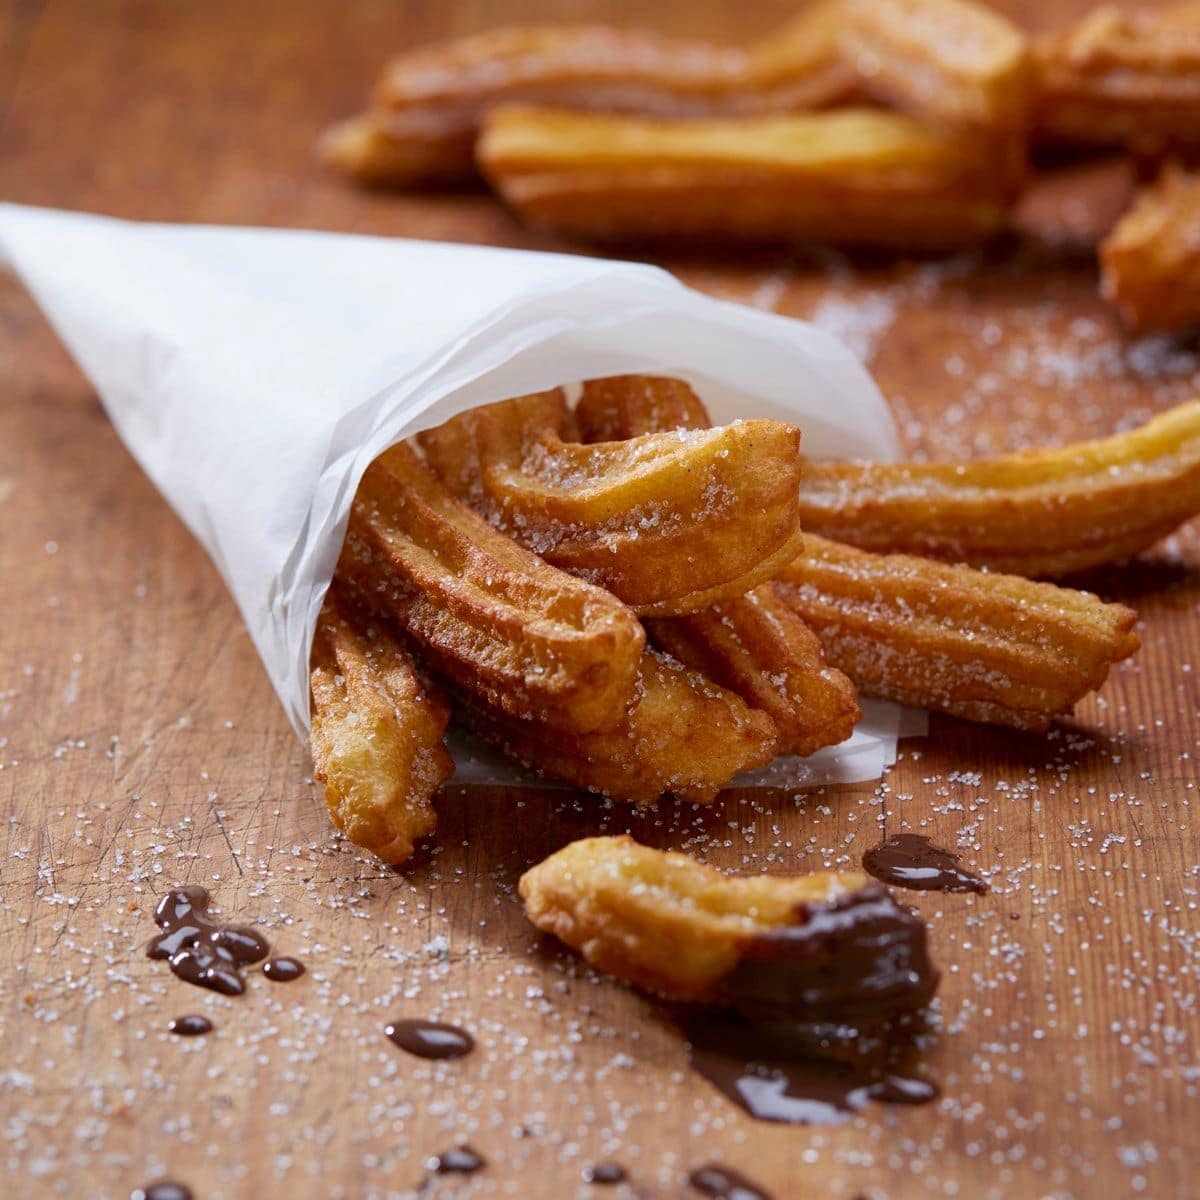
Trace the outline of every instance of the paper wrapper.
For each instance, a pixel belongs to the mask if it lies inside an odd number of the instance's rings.
[[[337,558],[353,494],[368,463],[389,445],[475,405],[593,377],[638,372],[683,376],[699,390],[718,424],[753,415],[797,422],[809,456],[895,457],[898,441],[889,411],[865,369],[839,342],[808,324],[726,303],[690,290],[659,268],[590,258],[316,232],[140,224],[87,215],[0,204],[0,255],[21,277],[97,391],[126,446],[214,560],[232,593],[274,686],[298,734],[308,734],[308,655],[319,608]],[[875,777],[894,758],[898,717],[888,709],[820,763],[804,759],[795,781]]]

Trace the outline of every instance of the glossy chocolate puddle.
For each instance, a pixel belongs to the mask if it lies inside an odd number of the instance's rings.
[[[864,870],[884,883],[915,890],[985,894],[990,890],[987,882],[978,875],[959,864],[959,855],[933,844],[926,836],[910,833],[898,833],[865,852],[862,860]]]

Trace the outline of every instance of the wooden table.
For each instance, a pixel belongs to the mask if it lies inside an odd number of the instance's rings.
[[[736,1164],[782,1197],[1162,1197],[1192,1194],[1197,1148],[1197,707],[1200,700],[1200,541],[1193,526],[1135,569],[1098,576],[1090,585],[1141,608],[1143,652],[1049,737],[1022,737],[935,719],[928,739],[911,741],[886,782],[799,795],[735,794],[706,812],[664,807],[648,814],[546,792],[445,794],[439,838],[402,874],[382,869],[331,835],[319,793],[217,573],[123,450],[94,396],[19,285],[0,280],[0,795],[4,803],[0,1103],[5,1195],[118,1197],[162,1173],[190,1182],[198,1197],[411,1195],[429,1154],[468,1139],[491,1165],[445,1194],[575,1197],[585,1163],[613,1157],[631,1169],[630,1196],[681,1197],[686,1170],[714,1157]],[[522,231],[486,194],[365,196],[320,173],[309,154],[317,130],[355,107],[388,51],[512,20],[648,19],[633,2],[526,0],[460,3],[13,0],[0,11],[0,197],[142,218],[321,227],[533,247],[555,243]],[[514,883],[524,867],[576,835],[626,829],[657,846],[686,846],[719,866],[782,871],[851,864],[886,831],[923,830],[990,874],[989,897],[919,897],[945,974],[928,1070],[945,1088],[941,1103],[917,1109],[873,1107],[840,1128],[757,1125],[688,1071],[682,1042],[648,1002],[538,942],[515,904]],[[1200,359],[1164,341],[1124,342],[1097,292],[1091,254],[1064,239],[927,263],[868,263],[785,254],[667,263],[698,288],[818,321],[845,334],[870,360],[914,453],[973,453],[1122,428],[1195,393]],[[232,1000],[186,988],[143,956],[156,897],[175,881],[195,881],[309,965],[305,979],[283,987],[255,977],[246,996]],[[691,2],[657,5],[652,19],[667,32],[730,39],[765,31],[793,5]],[[457,1064],[424,1064],[400,1055],[381,1035],[385,1019],[402,1013],[458,1019],[476,1033],[481,1050]],[[1041,219],[1085,229],[1100,209],[1071,189],[1043,194]],[[166,1020],[188,1010],[210,1014],[217,1032],[190,1042],[166,1034]],[[1008,5],[1032,24],[1076,15],[1076,0]]]

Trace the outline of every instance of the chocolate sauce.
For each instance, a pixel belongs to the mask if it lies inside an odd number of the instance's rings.
[[[459,1058],[468,1054],[474,1049],[475,1043],[471,1034],[458,1026],[420,1019],[403,1019],[388,1024],[385,1028],[385,1034],[398,1047],[421,1058],[438,1060]]]
[[[168,1031],[182,1037],[191,1037],[202,1036],[212,1031],[213,1025],[209,1019],[201,1015],[192,1014],[174,1018],[168,1025]]]
[[[431,1158],[427,1162],[427,1168],[435,1174],[471,1174],[486,1166],[486,1160],[468,1144],[462,1144]]]
[[[164,1180],[148,1185],[143,1188],[137,1188],[131,1193],[130,1200],[194,1200],[193,1192],[185,1184]]]
[[[605,1162],[588,1166],[583,1169],[582,1176],[584,1182],[596,1185],[613,1185],[623,1182],[627,1177],[627,1171],[620,1165],[613,1162]]]
[[[688,1182],[691,1187],[712,1200],[772,1200],[770,1194],[757,1184],[733,1168],[714,1164],[709,1164],[690,1172]]]
[[[870,1102],[916,1104],[930,1101],[940,1095],[936,1085],[914,1073],[910,1065],[920,1024],[905,1017],[861,1027],[826,1023],[753,1023],[735,1014],[704,1013],[684,1016],[681,1024],[690,1044],[690,1065],[734,1103],[759,1120],[792,1124],[838,1124]]]
[[[306,972],[303,964],[294,958],[285,956],[269,959],[262,968],[265,977],[274,982],[291,982],[301,977]]]
[[[934,845],[923,835],[899,832],[863,854],[863,866],[866,871],[884,883],[915,890],[984,894],[990,889],[981,877],[958,864],[959,856],[948,850]]]
[[[151,959],[167,959],[174,974],[184,981],[228,995],[241,994],[246,989],[241,967],[264,959],[269,951],[268,942],[255,930],[248,927],[221,923],[208,915],[209,892],[196,884],[170,891],[155,908],[155,921],[163,931],[148,945],[147,954]]]
[[[928,956],[926,926],[918,914],[897,902],[884,887],[872,884],[833,900],[801,906],[797,922],[742,941],[740,963],[715,986],[717,1003],[756,1017],[783,1017],[806,1020],[854,1020],[864,1016],[877,1020],[891,1014],[918,1009],[931,998],[941,977]]]

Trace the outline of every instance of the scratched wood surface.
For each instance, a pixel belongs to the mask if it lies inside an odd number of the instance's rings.
[[[94,396],[18,284],[0,276],[0,949],[0,1192],[12,1196],[118,1197],[163,1174],[189,1182],[198,1197],[412,1195],[430,1154],[467,1139],[490,1160],[486,1171],[436,1193],[557,1198],[586,1194],[581,1167],[607,1157],[630,1168],[629,1196],[681,1197],[687,1169],[713,1158],[736,1164],[780,1197],[1158,1197],[1190,1195],[1197,1153],[1197,709],[1200,698],[1200,536],[1187,529],[1133,569],[1096,576],[1090,586],[1140,607],[1144,648],[1072,722],[1034,739],[934,719],[928,739],[910,741],[886,782],[798,795],[741,793],[706,811],[662,809],[640,816],[596,801],[537,792],[448,792],[440,802],[441,836],[403,874],[380,869],[330,834],[320,797],[218,575],[121,446]],[[0,198],[143,218],[290,225],[563,249],[518,227],[487,195],[364,196],[321,174],[309,157],[314,134],[356,106],[390,50],[507,21],[606,19],[721,40],[760,34],[793,5],[520,0],[457,3],[14,0],[0,6]],[[685,847],[722,866],[781,871],[851,863],[885,831],[924,830],[990,875],[990,896],[920,898],[944,975],[927,1069],[945,1088],[941,1103],[914,1110],[874,1107],[837,1129],[756,1125],[688,1071],[682,1043],[646,1000],[589,974],[530,934],[513,896],[520,870],[575,835],[627,829],[656,845]],[[969,454],[1121,428],[1194,393],[1200,360],[1165,340],[1125,341],[1098,297],[1087,237],[1122,197],[1123,175],[1101,170],[1059,177],[1038,190],[1027,219],[1040,238],[932,263],[869,262],[783,253],[667,261],[689,282],[720,295],[814,319],[846,336],[876,371],[913,453]],[[155,898],[176,881],[204,882],[226,912],[261,923],[278,949],[306,961],[309,975],[286,987],[254,977],[246,996],[230,1000],[187,988],[143,956]],[[408,1014],[457,1019],[475,1032],[481,1049],[458,1064],[425,1064],[401,1056],[380,1034],[386,1018]],[[167,1019],[190,1010],[211,1015],[217,1032],[194,1042],[169,1037]],[[1080,12],[1075,0],[1009,5],[1021,19],[1043,26]]]

